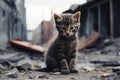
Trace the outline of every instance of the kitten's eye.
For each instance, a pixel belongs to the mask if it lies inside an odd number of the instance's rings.
[[[61,30],[64,31],[65,31],[65,27],[61,27]]]
[[[76,32],[77,31],[77,27],[72,27],[70,29],[72,32]]]
[[[76,29],[74,27],[70,27],[70,30],[74,31],[72,30]]]

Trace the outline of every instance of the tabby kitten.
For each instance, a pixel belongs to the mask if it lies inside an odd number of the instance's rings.
[[[76,46],[77,48],[77,32],[79,28],[80,24],[79,26],[80,22],[79,24],[80,14],[80,12],[78,12],[74,14],[66,14],[68,13],[60,15],[54,14],[55,24],[56,22],[56,27],[58,31],[58,35],[54,42],[53,43],[48,50],[46,56],[46,65],[47,69],[51,71],[55,71],[59,70],[62,74],[66,74],[78,72],[77,71],[75,68],[76,50],[77,52]]]

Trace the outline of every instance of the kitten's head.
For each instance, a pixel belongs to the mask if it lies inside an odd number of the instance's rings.
[[[80,12],[78,12],[74,14],[66,14],[68,13],[60,15],[54,14],[55,24],[56,22],[56,27],[60,35],[61,35],[65,37],[70,37],[75,35],[78,30],[80,26],[79,20],[80,18]]]

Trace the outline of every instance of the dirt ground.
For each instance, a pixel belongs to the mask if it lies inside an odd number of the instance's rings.
[[[0,80],[120,80],[120,68],[119,66],[115,67],[111,66],[103,66],[100,64],[94,64],[89,62],[92,61],[111,61],[115,62],[116,61],[120,61],[120,56],[119,56],[115,54],[99,54],[98,50],[97,53],[85,53],[79,52],[78,55],[78,59],[76,67],[78,69],[79,73],[70,74],[66,75],[63,75],[59,72],[54,72],[56,73],[51,72],[49,73],[37,71],[33,71],[33,69],[39,69],[43,67],[45,67],[44,60],[41,54],[30,53],[26,52],[22,52],[11,50],[13,51],[0,51]],[[119,70],[117,71],[112,71],[114,70]]]

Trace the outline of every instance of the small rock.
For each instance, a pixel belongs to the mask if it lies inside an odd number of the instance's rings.
[[[70,80],[75,80],[75,78],[71,77]]]
[[[62,73],[60,72],[55,72],[51,74],[55,75],[60,75]]]
[[[35,79],[37,77],[33,75],[28,75],[29,79]]]
[[[6,76],[10,78],[18,78],[18,76],[16,72],[11,72],[6,75]]]
[[[26,71],[25,69],[20,66],[16,66],[16,67],[19,72]]]
[[[5,67],[4,66],[0,64],[0,68],[1,70],[5,70]]]
[[[38,78],[45,78],[47,76],[45,75],[42,75],[38,76]]]
[[[97,51],[94,53],[99,54],[101,53],[101,51]]]
[[[42,61],[44,61],[44,58],[39,59]]]
[[[116,56],[120,56],[120,52],[118,52],[117,51]]]
[[[112,71],[118,75],[120,75],[120,68],[113,68]]]
[[[5,53],[6,51],[6,49],[4,48],[0,48],[0,53]]]
[[[35,68],[41,68],[41,66],[39,65],[34,65]]]
[[[17,71],[24,71],[31,70],[31,65],[28,63],[23,64],[15,67],[19,70]]]
[[[104,77],[108,77],[112,74],[110,73],[104,73],[102,72],[101,76]]]
[[[0,63],[5,69],[9,69],[11,67],[11,63],[7,61],[1,61]]]
[[[90,72],[94,70],[94,67],[84,67],[84,69]]]
[[[42,78],[49,79],[49,76],[46,74],[38,76],[38,78]]]

